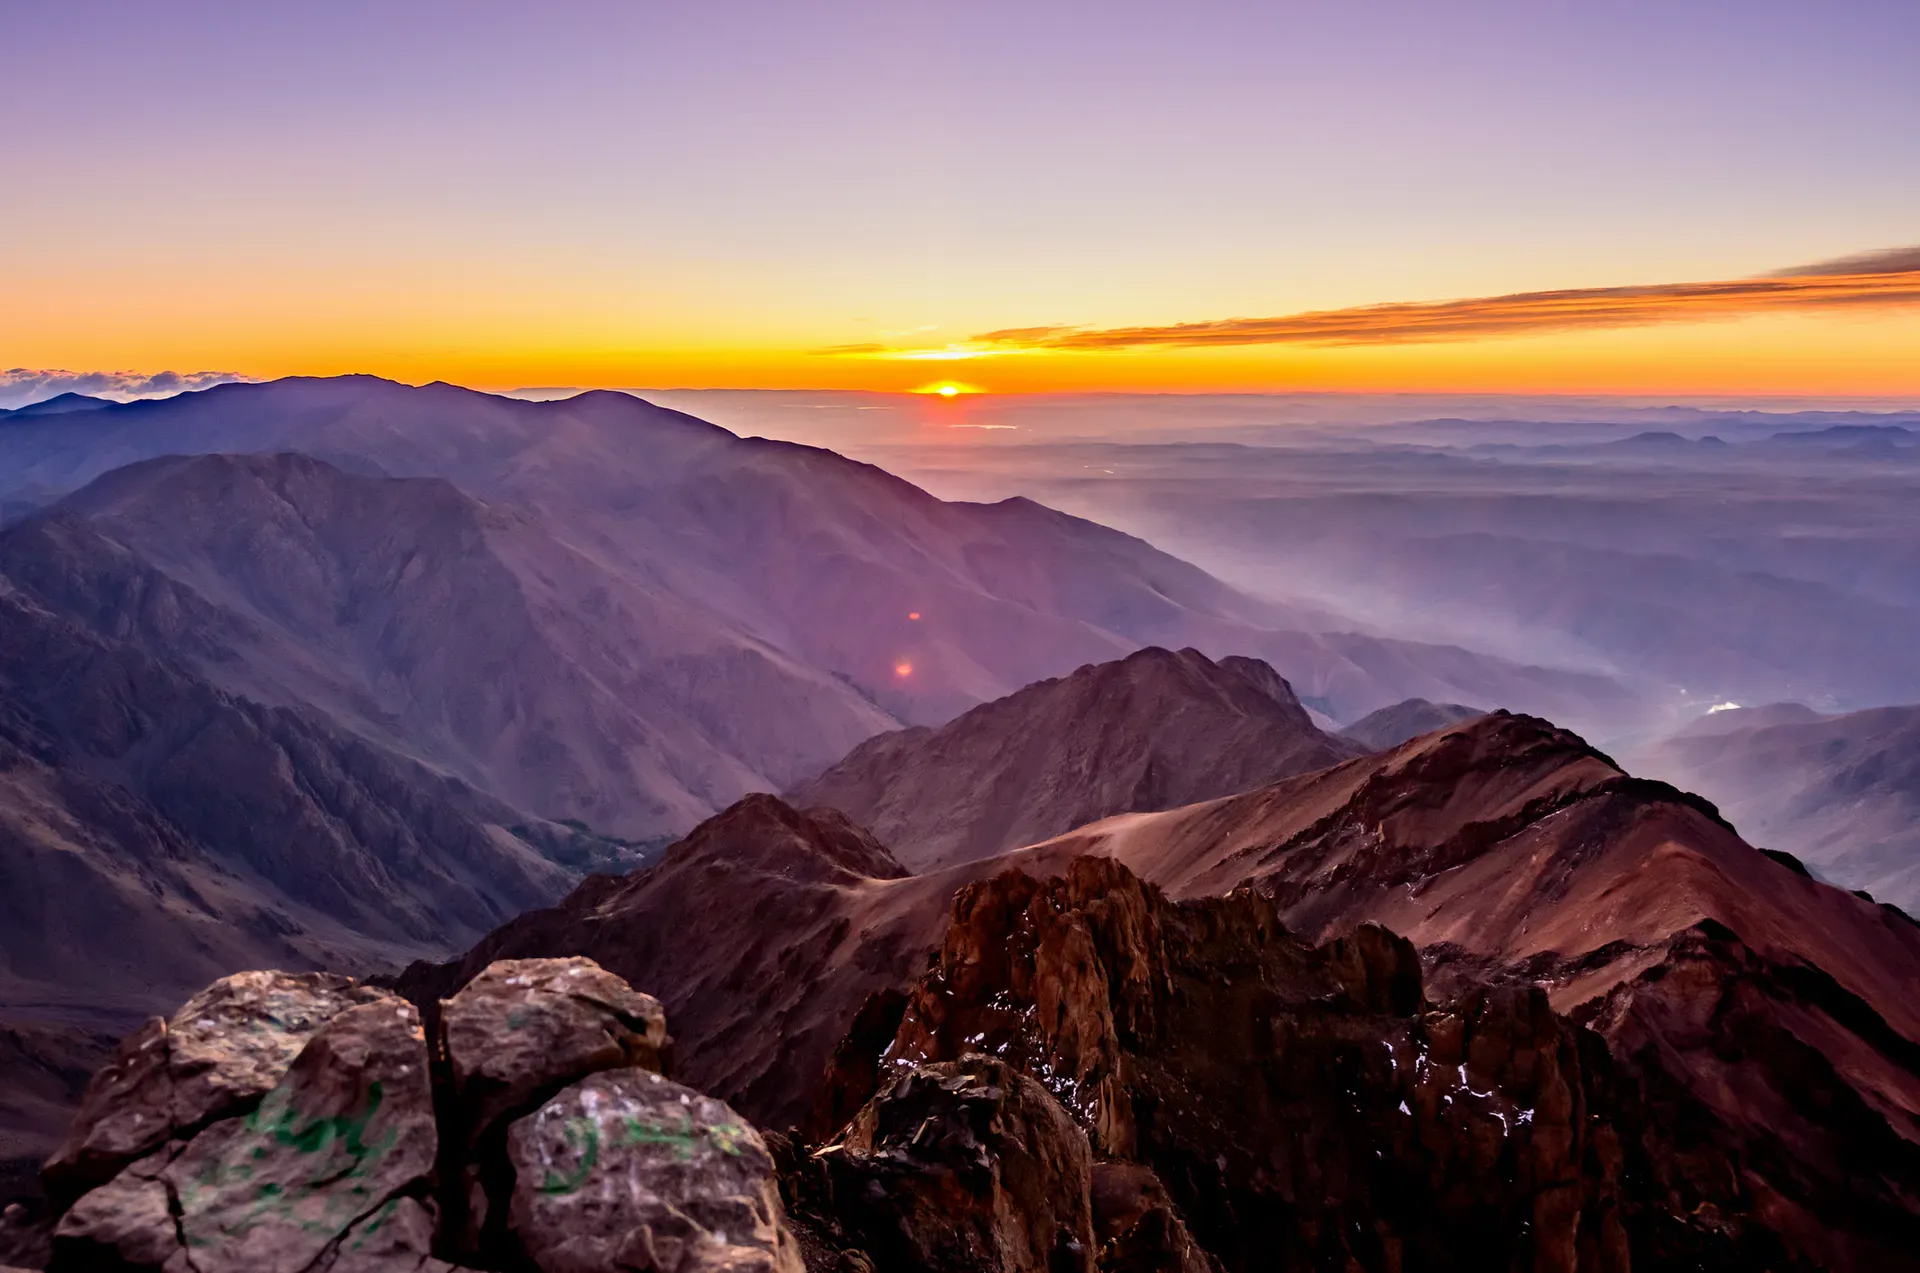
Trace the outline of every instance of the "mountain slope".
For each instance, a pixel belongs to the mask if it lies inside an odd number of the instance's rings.
[[[1890,707],[1826,717],[1793,703],[1774,706],[1716,713],[1634,755],[1635,766],[1703,793],[1722,807],[1754,842],[1795,855],[1826,878],[1920,915],[1920,707]]]
[[[1339,730],[1340,736],[1359,744],[1370,751],[1386,750],[1420,735],[1438,730],[1482,714],[1481,710],[1454,703],[1437,704],[1415,697],[1375,711]]]
[[[1895,912],[1815,881],[1747,846],[1699,798],[1627,774],[1575,736],[1534,719],[1496,712],[1377,754],[1220,800],[1163,812],[1121,815],[1024,849],[921,876],[886,878],[870,866],[834,871],[764,847],[824,839],[819,820],[760,796],[725,814],[649,870],[587,884],[559,906],[509,924],[457,964],[412,969],[403,983],[418,998],[445,995],[494,957],[585,953],[690,1010],[683,1040],[688,1080],[721,1093],[751,1118],[781,1126],[812,1108],[824,1059],[844,1032],[843,1062],[880,1054],[899,1019],[905,982],[944,932],[945,902],[961,887],[1011,866],[1045,879],[1082,854],[1114,857],[1176,898],[1219,896],[1251,885],[1292,930],[1317,941],[1378,921],[1416,941],[1441,996],[1487,981],[1543,984],[1555,1008],[1598,1030],[1677,1146],[1662,1158],[1660,1187],[1693,1215],[1759,1225],[1784,1252],[1779,1267],[1897,1268],[1920,1241],[1920,1082],[1920,927]]]
[[[809,772],[894,720],[847,685],[591,559],[518,510],[483,504],[439,479],[397,479],[348,473],[304,455],[173,457],[114,471],[43,514],[0,534],[0,571],[91,625],[127,635],[260,702],[316,709],[396,749],[419,756],[520,807],[631,836],[654,836],[688,827],[744,790],[777,785]]]
[[[0,1038],[0,1169],[43,1155],[63,1128],[62,1104],[78,1091],[71,1077],[97,1059],[105,1035],[122,1034],[146,1014],[169,1009],[213,978],[250,967],[370,969],[457,949],[513,915],[562,894],[584,865],[632,860],[612,846],[553,827],[312,715],[238,698],[176,663],[64,617],[0,576]]]
[[[1191,648],[1177,653],[1150,647],[1122,660],[1089,666],[971,710],[938,729],[919,728],[877,736],[786,797],[798,807],[831,806],[871,829],[910,867],[923,871],[958,864],[1047,838],[1114,813],[1168,808],[1222,795],[1350,759],[1359,749],[1318,731],[1285,681],[1257,659],[1228,658],[1216,663]]]
[[[0,504],[76,488],[116,467],[167,454],[303,452],[356,472],[445,479],[497,510],[513,509],[606,573],[845,681],[900,722],[933,724],[1034,681],[1153,644],[1260,657],[1283,669],[1305,696],[1337,699],[1342,712],[1368,710],[1410,695],[1501,702],[1534,710],[1631,711],[1633,698],[1608,678],[1517,665],[1461,649],[1322,630],[1323,620],[1249,597],[1138,539],[1015,497],[992,505],[945,502],[880,470],[816,448],[742,437],[621,393],[595,392],[556,402],[524,402],[437,384],[414,388],[363,376],[232,385],[50,421],[12,420],[0,434]]]

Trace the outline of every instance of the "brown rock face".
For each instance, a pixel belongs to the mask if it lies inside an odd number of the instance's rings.
[[[820,1154],[843,1231],[866,1249],[876,1268],[924,1270],[933,1273],[1090,1273],[1094,1252],[1091,1189],[1092,1156],[1085,1134],[1036,1080],[990,1056],[971,1055],[914,1069],[895,1078],[854,1120],[838,1143]]]
[[[1092,1175],[1092,1202],[1101,1273],[1217,1273],[1218,1265],[1192,1237],[1163,1184],[1149,1167],[1125,1162],[1095,1163]]]
[[[155,1150],[171,1138],[187,1138],[214,1121],[248,1111],[278,1085],[309,1040],[344,1009],[386,998],[381,993],[333,975],[244,972],[222,979],[186,1003],[170,1020],[154,1018],[128,1038],[89,1083],[69,1137],[43,1170],[50,1192],[63,1199],[112,1178],[123,1166]]]
[[[217,1122],[187,1143],[161,1149],[81,1200],[55,1229],[55,1267],[193,1268],[198,1273],[257,1273],[262,1270],[307,1270],[324,1258],[343,1258],[375,1241],[390,1247],[406,1218],[383,1238],[403,1199],[425,1193],[438,1143],[425,1040],[413,1008],[395,996],[383,996],[340,1012],[319,1031],[253,1113]],[[415,1244],[406,1251],[416,1268],[428,1257],[427,1247]]]
[[[1097,1152],[1150,1166],[1171,1198],[1163,1217],[1109,1223],[1116,1261],[1156,1248],[1186,1261],[1175,1220],[1229,1269],[1288,1267],[1391,1269],[1529,1268],[1569,1273],[1626,1273],[1630,1244],[1620,1142],[1595,1105],[1606,1094],[1605,1053],[1596,1040],[1555,1015],[1537,990],[1491,990],[1442,1010],[1422,1003],[1417,959],[1410,945],[1376,928],[1318,950],[1287,936],[1270,902],[1251,894],[1175,905],[1112,860],[1077,859],[1064,877],[1039,882],[1012,871],[961,891],[937,968],[917,986],[886,1063],[917,1066],[982,1049],[1037,1077],[1087,1131]]]
[[[508,1141],[515,1175],[511,1224],[520,1247],[541,1273],[602,1273],[609,1270],[653,1270],[669,1273],[802,1273],[800,1250],[785,1224],[772,1160],[758,1133],[724,1104],[640,1068],[606,1071],[574,1085],[513,1126]]]

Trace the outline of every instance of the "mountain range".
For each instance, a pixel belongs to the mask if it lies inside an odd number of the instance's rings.
[[[382,975],[435,1031],[441,1003],[501,959],[587,956],[665,1004],[675,1077],[819,1151],[887,1089],[888,1067],[962,1064],[981,1045],[1054,1090],[1103,1154],[1154,1165],[1209,1267],[1258,1267],[1277,1241],[1389,1269],[1387,1238],[1326,1237],[1309,1218],[1264,1231],[1235,1209],[1296,1208],[1297,1138],[1328,1137],[1325,1163],[1392,1162],[1396,1177],[1325,1183],[1328,1217],[1445,1246],[1436,1214],[1525,1252],[1536,1221],[1567,1269],[1669,1268],[1902,1269],[1920,1244],[1920,930],[1911,913],[1913,709],[1828,715],[1795,705],[1717,712],[1619,762],[1548,716],[1629,712],[1635,699],[1616,679],[1330,626],[1328,613],[1253,596],[1134,537],[1023,499],[954,503],[830,451],[745,437],[617,393],[541,403],[347,377],[222,387],[169,400],[10,413],[0,428],[0,749],[0,1187],[20,1194],[113,1038],[233,970],[270,967]],[[1420,1069],[1419,1143],[1392,1129],[1399,1068],[1465,1049],[1444,1092]],[[1495,1214],[1516,1178],[1509,1144],[1533,1154],[1521,1198],[1578,1189],[1572,1211]],[[1480,1190],[1415,1219],[1392,1212],[1398,1187]],[[1239,1127],[1212,1108],[1253,1084],[1261,1114]],[[1173,1099],[1209,1105],[1179,1126],[1152,1113]],[[1538,1117],[1579,1152],[1515,1131]]]
[[[596,877],[559,905],[517,918],[450,965],[415,965],[398,986],[424,1004],[449,995],[496,959],[584,955],[658,995],[675,1021],[682,1077],[768,1127],[800,1123],[826,1135],[863,1100],[907,1007],[909,988],[955,917],[1009,870],[1045,880],[1089,855],[1114,861],[1178,899],[1259,896],[1294,934],[1322,943],[1379,923],[1412,940],[1440,1001],[1489,985],[1542,986],[1553,1009],[1602,1038],[1674,1138],[1655,1151],[1663,1185],[1738,1244],[1785,1252],[1773,1267],[1910,1268],[1900,1244],[1920,1230],[1920,1021],[1910,990],[1920,972],[1920,927],[1901,913],[1829,886],[1745,844],[1706,802],[1660,783],[1631,777],[1581,740],[1538,719],[1495,712],[1326,769],[1171,811],[1121,814],[1035,845],[916,875],[837,810],[801,810],[755,795],[704,825],[655,865],[622,878]]]

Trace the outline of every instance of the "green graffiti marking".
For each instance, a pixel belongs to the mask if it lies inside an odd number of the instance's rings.
[[[248,1120],[248,1131],[270,1136],[275,1142],[303,1154],[327,1153],[338,1142],[351,1157],[358,1159],[381,1153],[391,1146],[395,1133],[391,1128],[379,1146],[369,1147],[363,1138],[384,1103],[383,1085],[377,1080],[369,1084],[365,1111],[357,1115],[345,1114],[319,1118],[300,1126],[302,1116],[285,1101],[261,1105]]]
[[[744,1125],[723,1123],[715,1125],[709,1129],[709,1135],[716,1148],[730,1156],[740,1156],[748,1139],[748,1130]]]
[[[272,1219],[315,1235],[335,1232],[338,1212],[354,1213],[364,1206],[369,1190],[364,1180],[396,1144],[401,1130],[396,1126],[372,1136],[372,1126],[384,1103],[384,1087],[377,1081],[368,1084],[365,1108],[355,1113],[308,1118],[283,1096],[271,1097],[244,1119],[245,1130],[261,1140],[246,1146],[236,1146],[230,1156],[213,1162],[179,1187],[182,1208],[189,1216],[202,1209],[209,1193],[226,1185],[249,1184],[257,1174],[271,1171],[272,1149],[282,1147],[303,1158],[320,1157],[332,1161],[312,1164],[311,1179],[286,1183],[267,1179],[254,1187],[241,1216],[217,1223],[229,1234],[237,1237]],[[297,1215],[299,1209],[317,1196],[322,1199],[328,1223]],[[343,1167],[336,1167],[342,1154],[349,1160]]]
[[[577,1160],[573,1170],[564,1175],[549,1171],[539,1186],[541,1192],[550,1195],[563,1195],[578,1192],[597,1164],[600,1146],[599,1127],[591,1118],[574,1118],[567,1121],[562,1128],[562,1136]]]
[[[690,1117],[683,1115],[679,1127],[650,1122],[641,1117],[630,1117],[621,1121],[618,1129],[619,1145],[632,1147],[651,1145],[664,1146],[681,1159],[690,1158],[694,1151],[695,1134]]]

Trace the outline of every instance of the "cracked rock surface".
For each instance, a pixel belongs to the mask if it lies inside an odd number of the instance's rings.
[[[74,1205],[55,1230],[55,1267],[163,1268],[173,1273],[250,1273],[348,1268],[370,1245],[384,1252],[378,1268],[420,1267],[430,1255],[431,1226],[416,1223],[414,1198],[426,1193],[438,1143],[424,1034],[413,1006],[394,996],[382,995],[336,1014],[318,1033],[251,1113],[218,1122],[184,1144],[172,1144],[133,1165]]]
[[[187,1137],[215,1121],[249,1110],[277,1085],[308,1041],[340,1011],[387,996],[342,976],[250,970],[220,979],[189,1001],[169,1019],[154,1017],[127,1039],[89,1083],[69,1137],[43,1169],[50,1193],[68,1199],[113,1178],[121,1169],[176,1137]]]

